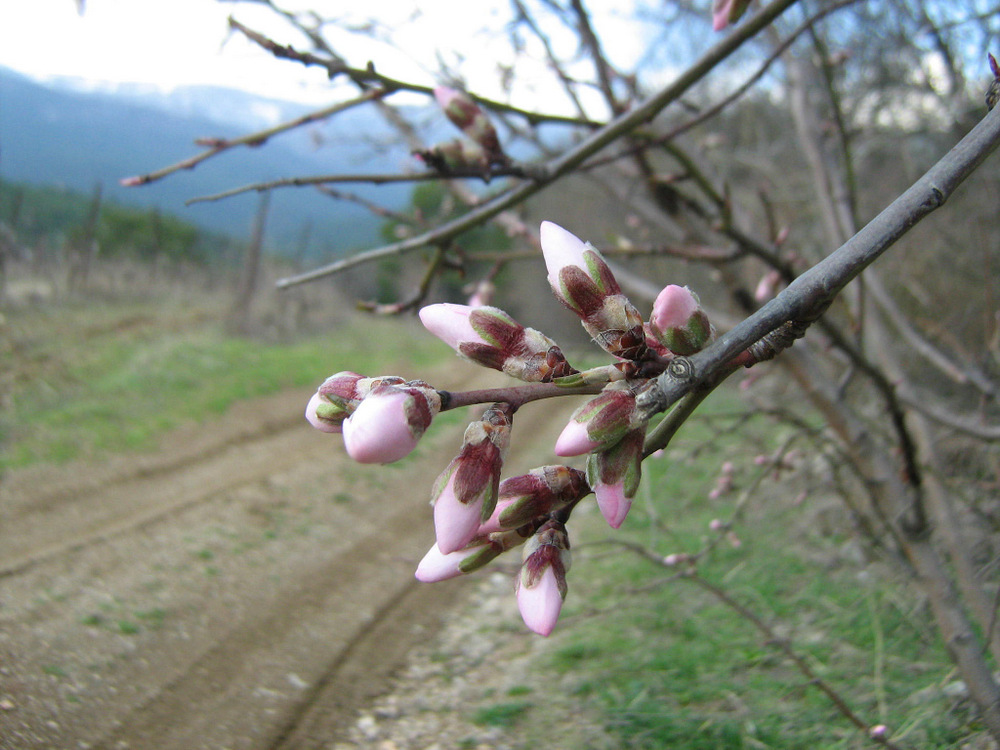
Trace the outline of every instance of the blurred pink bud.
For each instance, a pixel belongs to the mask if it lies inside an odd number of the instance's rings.
[[[722,474],[727,475],[732,474],[735,470],[734,464],[730,461],[725,461],[722,465],[720,470]]]
[[[714,0],[713,5],[713,31],[720,31],[730,24],[735,23],[742,16],[749,4],[750,0]]]
[[[686,553],[672,553],[667,555],[663,559],[663,564],[672,567],[688,561],[689,557]]]
[[[391,463],[404,457],[412,451],[440,408],[440,398],[435,390],[425,385],[383,385],[372,390],[348,418],[342,423],[345,446],[350,457],[361,463]]]
[[[880,740],[885,739],[888,735],[888,727],[883,724],[877,724],[869,728],[869,734],[873,739]]]
[[[139,176],[130,176],[119,180],[119,185],[126,187],[132,187],[139,186],[145,183],[146,181],[143,177]]]
[[[492,282],[486,281],[481,281],[476,285],[472,295],[468,298],[467,305],[474,308],[477,307],[488,306],[492,300],[496,290],[495,286]]]
[[[742,546],[742,542],[739,538],[734,532],[730,531],[726,535],[726,539],[734,549],[738,549]]]
[[[648,326],[650,331],[657,340],[671,352],[685,356],[695,353],[705,346],[712,338],[714,331],[706,313],[702,310],[698,298],[690,289],[676,285],[667,285],[658,295],[654,303]]]
[[[709,524],[710,530],[717,532],[725,529],[726,525],[719,519],[712,519]]]
[[[754,298],[756,302],[763,303],[774,297],[781,283],[781,274],[776,270],[771,270],[764,275],[759,281],[754,292]]]
[[[505,160],[495,128],[485,113],[467,93],[444,86],[437,86],[433,93],[439,105],[452,123],[485,151],[488,162]]]
[[[593,487],[599,509],[607,522],[611,527],[616,529],[621,527],[630,509],[632,502],[631,498],[625,496],[624,482],[618,482],[611,484],[605,484],[598,481]]]

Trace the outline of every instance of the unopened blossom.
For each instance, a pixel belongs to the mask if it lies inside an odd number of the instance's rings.
[[[598,345],[613,355],[625,359],[639,359],[646,351],[642,317],[621,290],[605,260],[597,250],[557,224],[545,220],[540,227],[540,241],[547,269],[547,277],[554,294],[562,303],[579,316],[584,327]]]
[[[689,288],[676,285],[667,285],[658,295],[654,303],[648,326],[654,337],[671,352],[684,356],[697,352],[709,342],[714,334],[713,328],[696,295]]]
[[[501,161],[505,158],[495,129],[488,117],[467,93],[446,86],[439,86],[434,89],[434,97],[450,121],[469,138],[482,148],[488,161]]]
[[[737,22],[744,13],[749,5],[750,0],[714,0],[712,12],[713,14],[713,31],[720,31],[730,24]]]
[[[499,485],[497,504],[491,516],[479,529],[480,534],[519,528],[579,500],[591,492],[584,471],[561,465],[550,465],[535,468],[526,474],[505,479]]]
[[[479,535],[463,548],[447,554],[442,553],[436,542],[421,560],[415,572],[415,576],[419,581],[429,583],[445,580],[472,572],[484,566],[504,552],[526,542],[527,536],[512,530]]]
[[[641,479],[641,467],[645,426],[630,432],[612,447],[604,451],[592,453],[588,459],[587,472],[588,481],[595,494],[598,506],[603,516],[611,527],[618,528],[622,525],[629,511]]]
[[[361,463],[391,463],[409,454],[415,447],[441,406],[440,397],[434,389],[421,381],[412,381],[399,385],[379,385],[371,390],[342,425],[345,447],[351,458]]]
[[[481,420],[471,423],[465,433],[461,450],[439,477],[432,492],[436,541],[440,552],[447,554],[462,549],[477,535],[480,525],[490,517],[496,503],[503,460],[509,446],[511,423],[511,410],[507,404],[496,404],[485,412]]]
[[[578,408],[558,438],[555,447],[555,453],[560,456],[573,456],[610,448],[627,433],[644,423],[636,408],[636,395],[631,385],[626,380],[608,384],[601,393]]]
[[[523,562],[517,581],[517,604],[523,620],[529,629],[542,636],[548,636],[555,627],[567,592],[566,574],[570,566],[569,542],[564,525],[554,520],[543,525],[524,547]]]
[[[426,328],[464,357],[479,364],[528,382],[548,382],[554,378],[574,373],[558,346],[544,334],[520,324],[504,311],[490,306],[475,307],[464,305],[441,303],[427,306],[420,310],[419,317]]]
[[[364,381],[371,381],[356,373],[345,371],[334,374],[327,378],[310,400],[306,407],[305,416],[312,426],[323,432],[338,433],[342,431],[343,421],[357,408],[368,389],[364,387]],[[395,378],[399,383],[403,382],[403,378]],[[359,391],[359,383],[362,387]]]

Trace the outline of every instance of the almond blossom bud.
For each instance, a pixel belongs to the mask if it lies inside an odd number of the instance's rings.
[[[437,479],[432,494],[437,545],[441,553],[446,554],[462,549],[477,535],[480,525],[490,517],[496,504],[500,474],[509,443],[512,411],[508,404],[495,404],[484,413],[481,420],[471,423],[466,430],[461,450]]]
[[[614,528],[619,528],[624,522],[641,479],[641,467],[645,426],[631,431],[615,445],[606,451],[591,454],[588,460],[587,477],[590,485],[594,491],[599,508],[606,521]]]
[[[737,22],[746,10],[749,4],[750,0],[714,0],[713,5],[713,31],[720,31],[730,24]]]
[[[367,378],[349,371],[342,371],[327,378],[310,400],[306,408],[305,417],[315,428],[324,432],[335,433],[342,433],[342,423],[357,407],[373,386],[405,383],[404,379],[396,376],[385,376],[378,378]]]
[[[525,542],[529,535],[522,535],[516,531],[504,531],[485,535],[479,535],[466,546],[459,550],[446,554],[442,553],[436,542],[419,563],[414,576],[422,582],[431,583],[449,579],[472,572],[484,566],[504,552]]]
[[[573,456],[610,448],[632,429],[645,424],[636,408],[636,396],[628,380],[609,383],[601,393],[578,408],[558,438],[555,447],[555,453],[560,456]]]
[[[552,631],[558,619],[567,591],[566,574],[570,567],[569,541],[564,525],[551,519],[544,524],[525,546],[523,554],[523,563],[517,582],[517,600],[519,611],[528,628],[542,636],[548,636]]]
[[[504,311],[491,306],[475,307],[445,303],[424,306],[418,314],[426,328],[466,358],[479,364],[528,382],[544,382],[576,372],[568,363],[558,346],[544,334],[520,324]]]
[[[690,289],[676,285],[667,285],[659,294],[654,302],[653,309],[649,322],[650,330],[657,340],[673,353],[684,356],[692,354],[703,348],[714,337],[714,330],[696,295]]]
[[[638,359],[646,352],[642,318],[633,304],[624,295],[606,262],[597,250],[558,225],[546,221],[541,223],[540,240],[547,268],[549,284],[558,299],[581,318],[582,324],[598,345],[613,355],[625,359]]]
[[[528,474],[507,478],[499,484],[498,501],[492,516],[478,529],[480,534],[523,527],[533,521],[580,499],[591,492],[584,471],[561,465],[550,465],[532,469]]]
[[[359,463],[388,463],[401,459],[412,451],[442,405],[440,397],[435,390],[422,381],[411,381],[403,384],[379,384],[371,390],[342,425],[345,446],[349,455]]]
[[[501,161],[505,159],[495,128],[481,108],[464,92],[443,86],[439,86],[434,89],[434,96],[447,117],[468,137],[482,147],[489,161]]]

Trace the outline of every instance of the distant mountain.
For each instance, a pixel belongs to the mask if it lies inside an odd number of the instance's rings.
[[[190,222],[237,237],[247,237],[258,200],[252,193],[216,202],[185,207],[184,200],[251,183],[285,177],[334,173],[383,172],[418,167],[403,145],[389,147],[393,134],[370,107],[347,111],[332,120],[273,137],[264,147],[235,149],[155,183],[137,188],[121,188],[120,178],[149,172],[200,152],[193,140],[202,137],[233,138],[309,111],[304,105],[258,98],[240,91],[208,87],[188,87],[166,94],[142,86],[84,91],[66,81],[42,84],[0,66],[0,177],[13,181],[58,185],[89,193],[99,181],[107,197],[126,204],[155,207]],[[274,191],[268,223],[268,245],[277,251],[296,245],[306,225],[311,228],[310,255],[339,253],[378,241],[379,220],[357,204],[333,200],[310,188],[290,188]],[[409,185],[370,186],[358,184],[342,188],[393,209],[409,201]]]

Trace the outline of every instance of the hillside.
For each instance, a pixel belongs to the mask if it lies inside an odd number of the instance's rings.
[[[307,111],[303,105],[263,99],[238,91],[194,86],[165,94],[135,87],[108,91],[84,91],[60,82],[45,85],[0,67],[0,176],[7,180],[59,186],[88,193],[100,182],[108,199],[128,204],[153,207],[210,230],[245,238],[258,200],[252,194],[215,203],[184,206],[187,199],[254,182],[298,175],[398,170],[412,162],[405,149],[372,149],[371,144],[388,135],[388,129],[369,111],[348,112],[334,121],[276,137],[263,148],[238,150],[207,161],[195,169],[142,188],[122,188],[119,179],[157,169],[197,153],[196,138],[237,136]],[[284,190],[275,193],[269,220],[268,243],[274,247],[295,243],[306,225],[311,226],[311,255],[335,254],[374,241],[380,222],[357,205],[334,202],[313,190]],[[394,208],[407,202],[408,186],[353,186],[351,191]]]

